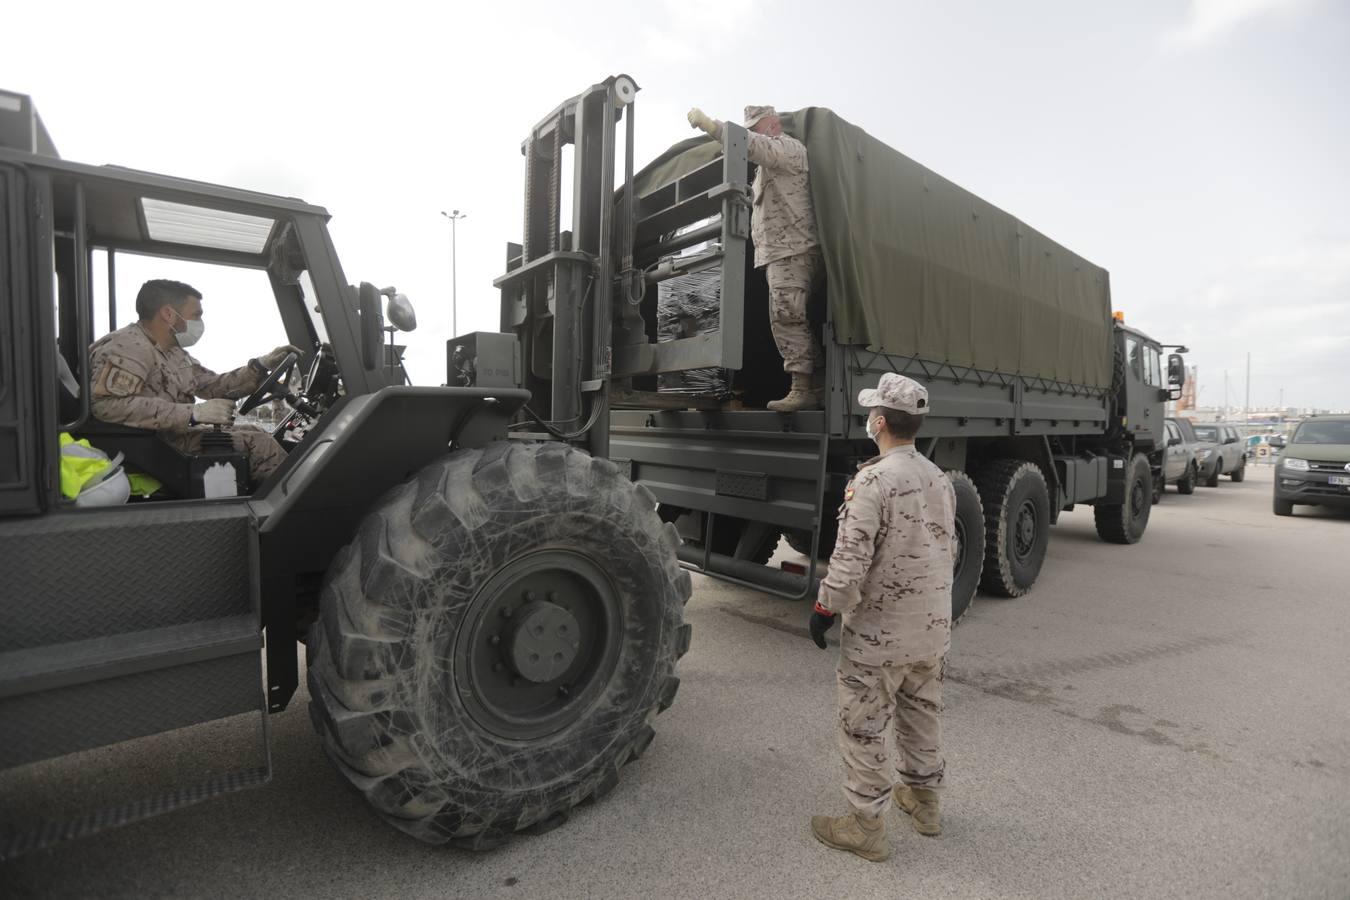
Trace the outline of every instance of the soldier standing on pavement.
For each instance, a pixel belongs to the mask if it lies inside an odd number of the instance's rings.
[[[186,352],[203,334],[201,293],[183,282],[158,279],[145,282],[137,295],[136,308],[139,320],[98,340],[91,347],[92,414],[101,421],[157,431],[162,439],[186,454],[200,452],[203,434],[213,425],[227,426],[236,450],[247,454],[254,484],[269,476],[284,460],[287,454],[272,436],[260,430],[233,426],[234,398],[245,397],[260,386],[262,378],[298,348],[284,345],[222,376],[208,370]],[[196,397],[211,398],[197,403]]]
[[[824,362],[823,352],[807,320],[807,305],[813,284],[822,266],[814,212],[809,189],[807,149],[800,141],[783,133],[779,117],[772,106],[746,106],[744,125],[748,130],[747,158],[758,167],[753,186],[751,234],[755,249],[755,266],[765,269],[770,295],[770,325],[792,385],[785,398],[767,403],[768,408],[780,412],[820,408],[822,397],[815,374]],[[723,126],[696,108],[688,113],[689,124],[720,140]]]
[[[940,746],[939,715],[946,654],[949,649],[953,566],[956,557],[954,488],[944,473],[915,449],[914,439],[929,409],[926,388],[911,379],[886,372],[875,389],[861,390],[857,402],[868,411],[867,429],[881,453],[863,464],[847,488],[840,512],[836,544],[810,620],[810,636],[824,650],[826,633],[842,615],[841,648],[837,672],[841,748],[846,770],[845,795],[853,811],[842,817],[814,816],[811,821],[812,831],[821,842],[877,862],[890,857],[883,816],[891,797],[922,835],[941,833],[938,796],[945,768]],[[893,720],[898,757],[891,772],[885,747],[886,733]]]

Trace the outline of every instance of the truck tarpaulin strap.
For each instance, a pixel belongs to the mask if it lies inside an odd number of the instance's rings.
[[[831,316],[839,342],[930,361],[1099,388],[1111,386],[1112,328],[1108,273],[1009,215],[898,152],[824,108],[809,108],[781,115],[784,131],[804,141],[809,151],[811,189],[826,268]],[[718,145],[707,138],[693,138],[672,146],[635,177],[635,192],[641,197],[720,155]]]

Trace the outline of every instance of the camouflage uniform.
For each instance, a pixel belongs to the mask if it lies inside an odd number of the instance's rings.
[[[841,653],[837,676],[841,731],[840,744],[847,770],[846,797],[861,815],[877,816],[883,813],[892,784],[902,782],[914,787],[936,789],[942,785],[944,773],[938,717],[946,653],[950,645],[951,588],[955,555],[955,494],[950,480],[911,445],[903,445],[865,463],[847,487],[839,518],[837,541],[818,599],[819,605],[842,616]],[[885,734],[893,719],[898,756],[893,776],[887,769]]]
[[[748,158],[758,166],[753,188],[752,239],[755,245],[755,266],[765,268],[770,294],[770,318],[772,330],[787,372],[809,374],[823,362],[823,354],[807,320],[807,302],[821,266],[818,236],[809,188],[807,150],[801,142],[785,134],[774,137],[748,132]]]
[[[133,323],[98,340],[91,347],[92,414],[101,421],[158,431],[162,439],[186,454],[200,451],[202,437],[211,426],[189,425],[195,398],[242,398],[259,386],[259,375],[247,365],[220,376],[208,370],[178,345],[162,350],[139,323]],[[228,429],[236,448],[248,455],[253,481],[260,481],[272,473],[285,459],[286,453],[270,435],[256,428],[233,426]]]

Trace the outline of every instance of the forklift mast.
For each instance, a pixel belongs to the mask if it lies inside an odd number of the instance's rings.
[[[745,130],[730,122],[720,146],[710,148],[709,163],[640,200],[634,182],[635,81],[617,74],[564,102],[535,125],[521,146],[526,161],[523,242],[507,244],[507,272],[493,282],[501,291],[501,332],[512,336],[520,355],[522,382],[534,398],[523,412],[538,429],[524,436],[573,442],[599,457],[609,456],[609,408],[614,405],[662,408],[662,399],[654,389],[656,374],[708,367],[739,369],[742,363],[742,309],[750,208]],[[720,267],[723,283],[720,331],[657,343],[655,287],[664,280]],[[624,126],[621,182],[616,185],[619,122]],[[571,222],[562,221],[563,199],[570,178]],[[564,167],[567,147],[571,147],[570,177]]]

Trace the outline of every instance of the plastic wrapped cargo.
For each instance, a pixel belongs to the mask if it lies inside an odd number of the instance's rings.
[[[658,341],[669,341],[717,331],[719,327],[721,284],[720,274],[714,270],[687,274],[661,282],[658,287],[657,312]],[[729,373],[719,368],[702,368],[659,375],[657,388],[662,392],[726,397],[731,394]]]
[[[1095,388],[1111,386],[1112,326],[1108,273],[1001,210],[900,153],[822,107],[782,114],[784,130],[805,142],[810,158],[810,182],[826,269],[831,316],[837,341],[904,357]],[[694,138],[673,146],[637,175],[635,189],[640,197],[719,156],[721,146],[707,138]]]

